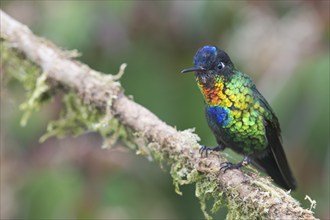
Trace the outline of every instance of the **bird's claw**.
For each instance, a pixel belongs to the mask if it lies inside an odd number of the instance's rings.
[[[213,150],[211,149],[213,148],[208,147],[204,145],[203,144],[199,150],[200,155],[203,156],[203,155],[205,151],[205,156],[208,157],[208,152]]]
[[[224,170],[224,174],[227,170],[235,169],[239,169],[244,166],[247,166],[251,161],[251,159],[247,156],[245,156],[243,160],[240,162],[236,164],[229,162],[224,162],[220,164],[220,171]]]
[[[201,154],[202,157],[205,151],[205,155],[207,158],[210,151],[223,151],[225,148],[221,145],[218,146],[213,148],[208,147],[204,145],[203,144],[199,150],[200,155]]]
[[[224,170],[223,171],[224,173],[228,170],[234,169],[238,169],[242,167],[242,163],[234,164],[230,162],[223,162],[225,163],[221,163],[220,166],[221,166],[220,171]]]

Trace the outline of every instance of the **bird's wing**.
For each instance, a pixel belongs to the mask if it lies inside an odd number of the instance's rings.
[[[255,158],[254,160],[258,165],[262,166],[271,177],[280,185],[285,188],[294,190],[296,187],[296,182],[293,176],[286,158],[285,153],[282,146],[280,125],[277,118],[272,109],[268,103],[262,95],[261,95],[257,89],[255,92],[257,100],[260,100],[260,103],[266,110],[264,114],[264,122],[266,137],[268,143],[268,147],[270,150],[267,154],[260,158]]]

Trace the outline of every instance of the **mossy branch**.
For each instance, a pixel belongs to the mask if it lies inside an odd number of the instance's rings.
[[[300,207],[299,203],[286,192],[272,184],[270,179],[261,177],[257,174],[238,170],[230,170],[225,173],[219,171],[220,163],[226,160],[220,155],[211,153],[208,158],[201,158],[199,152],[198,136],[191,130],[179,131],[165,123],[148,110],[124,95],[123,90],[118,80],[123,72],[123,67],[118,75],[106,75],[93,70],[86,65],[72,59],[78,53],[74,52],[63,51],[47,40],[37,37],[26,27],[0,11],[1,21],[1,53],[2,57],[1,66],[6,74],[10,72],[26,86],[31,91],[28,100],[22,107],[27,113],[40,107],[43,101],[59,92],[63,94],[64,109],[60,119],[49,124],[46,135],[42,137],[42,141],[51,136],[62,136],[68,133],[79,134],[87,130],[99,131],[107,142],[106,146],[112,144],[117,138],[121,138],[127,145],[133,148],[140,154],[170,165],[176,192],[181,194],[179,185],[196,183],[196,195],[200,201],[202,210],[206,218],[211,218],[206,209],[210,209],[213,213],[217,211],[221,205],[226,206],[228,210],[227,219],[257,218],[286,219],[315,219],[311,210]],[[213,207],[207,208],[205,202],[210,199],[214,199]],[[22,121],[23,125],[27,119],[27,115]],[[30,68],[35,70],[31,74]],[[21,67],[25,71],[19,71]]]

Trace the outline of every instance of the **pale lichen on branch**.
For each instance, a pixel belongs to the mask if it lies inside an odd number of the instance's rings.
[[[2,56],[1,65],[5,74],[11,74],[24,84],[28,82],[34,85],[26,103],[33,102],[36,106],[60,92],[64,105],[60,119],[49,123],[46,134],[42,137],[42,141],[51,136],[62,136],[70,133],[76,135],[89,131],[99,132],[104,138],[105,142],[104,147],[112,144],[119,138],[139,154],[171,166],[171,173],[176,192],[180,194],[179,185],[196,183],[196,195],[200,201],[202,210],[206,218],[211,218],[207,210],[206,201],[210,199],[215,200],[210,212],[215,213],[221,205],[226,206],[228,210],[227,219],[246,218],[272,218],[285,219],[300,218],[315,219],[312,211],[301,207],[297,201],[281,189],[273,185],[269,179],[261,177],[256,174],[233,170],[225,173],[219,172],[219,164],[224,161],[224,157],[211,153],[208,158],[201,158],[199,152],[198,136],[190,130],[179,131],[163,122],[155,115],[123,94],[123,89],[118,81],[123,73],[125,66],[121,66],[119,73],[115,76],[102,74],[77,61],[73,61],[72,57],[44,39],[38,38],[26,27],[0,11],[1,21],[1,52]],[[17,75],[11,73],[23,68],[25,60],[36,65],[33,74],[28,75],[26,70]],[[16,66],[7,68],[12,61],[18,62]],[[41,85],[46,87],[39,88]]]

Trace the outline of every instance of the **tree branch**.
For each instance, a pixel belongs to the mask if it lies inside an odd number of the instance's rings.
[[[152,113],[123,94],[121,87],[115,76],[103,74],[93,70],[86,65],[72,59],[75,54],[61,50],[50,42],[36,36],[25,26],[16,21],[0,10],[1,24],[1,37],[13,47],[24,54],[27,58],[40,67],[46,75],[47,79],[75,90],[81,99],[99,108],[105,113],[108,105],[110,107],[111,113],[121,124],[130,129],[132,133],[145,141],[145,146],[152,152],[159,152],[161,159],[172,166],[172,174],[175,184],[179,185],[196,182],[196,195],[201,201],[203,212],[205,208],[205,199],[215,198],[214,212],[222,202],[228,209],[228,218],[245,217],[257,217],[286,219],[299,218],[315,219],[311,211],[300,207],[299,203],[286,192],[272,184],[268,178],[263,178],[253,173],[236,170],[230,170],[225,173],[219,171],[220,163],[225,161],[221,155],[211,153],[208,158],[201,158],[198,150],[199,146],[197,142],[199,138],[189,130],[179,131],[165,123]],[[208,217],[207,213],[203,213]]]

